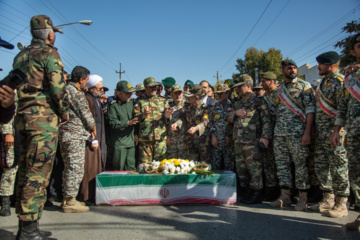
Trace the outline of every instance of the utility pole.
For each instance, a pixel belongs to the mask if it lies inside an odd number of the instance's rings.
[[[219,85],[220,83],[218,71],[217,72],[216,76],[217,80],[216,85]],[[215,77],[215,76],[214,75],[214,77]],[[221,76],[220,75],[220,77],[221,77]]]
[[[122,71],[121,70],[121,62],[120,65],[120,71],[116,71],[117,74],[118,72],[119,76],[120,82],[122,78],[121,79],[121,74],[126,72],[124,71],[126,70]]]

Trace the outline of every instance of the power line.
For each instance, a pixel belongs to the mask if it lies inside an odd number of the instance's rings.
[[[257,25],[258,23],[261,19],[270,5],[272,1],[273,0],[270,0],[270,1],[260,16],[257,21],[254,25],[250,31],[247,35],[243,42],[241,44],[236,50],[232,56],[230,58],[219,70],[220,71],[229,63],[241,48],[249,37]]]
[[[29,16],[23,12],[20,11],[6,3],[2,1],[0,1],[0,3],[2,3],[6,5],[12,9],[28,17],[29,18],[31,18],[31,16]]]

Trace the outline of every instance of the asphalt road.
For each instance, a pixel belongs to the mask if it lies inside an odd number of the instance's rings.
[[[343,224],[354,221],[358,214],[354,211],[349,211],[349,216],[339,219],[329,218],[313,212],[295,212],[293,208],[275,209],[270,208],[266,203],[251,206],[241,205],[229,206],[207,205],[146,206],[97,206],[91,207],[91,211],[86,213],[62,213],[58,202],[53,208],[46,208],[40,221],[40,229],[53,232],[53,237],[62,240],[83,240],[132,239],[248,239],[292,239],[360,239],[360,232],[356,232],[345,230]],[[0,240],[15,239],[18,220],[12,208],[12,216],[0,218]]]

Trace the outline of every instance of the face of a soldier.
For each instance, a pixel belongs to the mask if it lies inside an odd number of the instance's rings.
[[[198,105],[196,103],[197,97],[196,96],[192,96],[187,98],[188,102],[192,104],[193,105]]]
[[[228,93],[230,93],[230,91],[226,91],[228,92],[223,92],[217,93],[218,101],[222,103],[226,102],[228,98]]]
[[[84,89],[88,83],[89,75],[86,76],[88,77],[84,78],[86,79],[80,78],[80,82],[82,79],[81,88],[82,89]]]
[[[170,95],[172,90],[172,87],[165,87],[165,90],[166,94]]]
[[[253,92],[258,96],[263,96],[265,92],[264,89],[257,89]]]
[[[181,91],[177,91],[172,93],[171,94],[171,95],[175,103],[178,103],[182,101],[183,97],[183,92]]]
[[[121,102],[128,102],[130,100],[132,93],[128,93],[121,91],[119,91],[118,94],[118,98],[119,98]]]
[[[148,87],[145,87],[146,94],[150,97],[155,96],[157,93],[157,86],[150,87],[146,86]]]
[[[290,79],[291,79],[291,80],[296,78],[297,74],[297,67],[293,65],[287,65],[282,68],[282,73],[284,74],[285,78]]]
[[[184,85],[184,86],[183,90],[186,91],[192,90],[191,89],[191,87],[187,85]]]
[[[249,85],[242,84],[244,85],[241,85],[237,87],[236,86],[236,91],[239,96],[241,96],[245,95],[249,92],[251,91],[251,86]]]
[[[160,86],[156,86],[156,89],[157,93],[156,93],[158,96],[161,95],[162,91],[162,87]]]
[[[360,42],[356,43],[354,46],[354,50],[350,50],[350,53],[354,56],[356,57],[358,64],[360,61]]]
[[[264,90],[270,90],[271,80],[265,78],[261,78],[261,84]]]
[[[208,93],[209,93],[209,88],[210,88],[208,83],[206,82],[202,82],[201,85],[205,92]]]
[[[330,68],[331,65],[326,64],[318,63],[317,69],[319,70],[319,75],[323,76],[324,75],[329,75],[327,74],[331,73]]]
[[[142,96],[147,93],[146,92],[145,90],[140,90],[142,91],[137,91],[136,94],[137,98],[138,97]]]

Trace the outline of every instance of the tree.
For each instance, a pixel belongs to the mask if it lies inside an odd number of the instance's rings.
[[[240,73],[238,74],[233,74],[233,78],[241,74],[249,74],[255,80],[255,68],[258,68],[260,74],[262,72],[272,71],[278,76],[278,80],[282,81],[283,77],[281,71],[281,62],[283,57],[280,50],[273,48],[269,48],[267,52],[263,50],[259,50],[253,47],[249,47],[246,51],[244,59],[237,59],[237,64],[235,65],[237,69]]]
[[[334,47],[342,49],[341,52],[341,58],[340,67],[343,68],[356,61],[356,58],[350,54],[352,40],[355,34],[359,33],[360,29],[360,18],[359,20],[355,20],[350,22],[346,24],[346,26],[342,28],[342,32],[345,32],[349,35],[343,39],[335,44]]]

